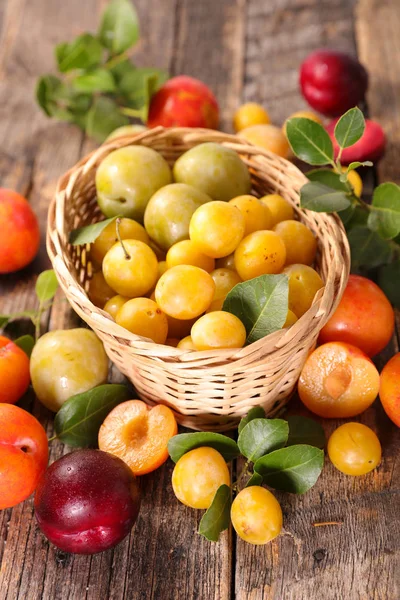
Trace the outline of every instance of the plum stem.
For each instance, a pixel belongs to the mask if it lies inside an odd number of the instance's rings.
[[[112,56],[103,66],[103,68],[107,69],[111,69],[117,65],[125,60],[129,59],[131,53],[125,52],[123,52],[123,53]]]
[[[120,234],[120,230],[119,227],[121,222],[121,218],[118,217],[116,220],[116,232],[119,243],[120,243],[124,253],[127,260],[129,260],[131,257],[127,251],[124,245]]]

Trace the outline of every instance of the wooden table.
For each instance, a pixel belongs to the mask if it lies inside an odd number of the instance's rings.
[[[133,534],[115,549],[92,557],[66,555],[46,542],[34,522],[32,498],[11,510],[0,511],[0,599],[42,600],[118,600],[122,599],[147,600],[262,600],[400,600],[400,446],[398,429],[389,422],[378,401],[359,419],[376,430],[384,446],[382,466],[363,478],[350,478],[338,473],[328,461],[318,484],[303,497],[278,494],[284,513],[285,534],[264,547],[253,547],[242,542],[230,531],[223,534],[218,544],[209,543],[195,533],[200,514],[179,504],[171,491],[171,462],[152,475],[142,478],[143,505]],[[278,125],[292,112],[306,106],[297,85],[299,63],[313,48],[329,46],[358,54],[370,72],[368,113],[380,121],[389,137],[388,151],[376,171],[376,180],[400,182],[400,0],[134,0],[140,15],[142,38],[134,59],[140,64],[165,68],[172,74],[186,73],[202,79],[216,92],[222,111],[222,129],[230,131],[233,111],[244,100],[263,102]],[[0,186],[13,188],[28,197],[40,219],[43,245],[33,265],[21,273],[1,278],[0,313],[32,308],[35,303],[33,290],[37,274],[49,265],[44,245],[47,209],[58,177],[94,146],[76,128],[47,120],[34,104],[33,91],[37,75],[53,70],[53,46],[85,30],[94,29],[106,0],[0,0]],[[73,326],[78,322],[60,293],[43,323],[43,330]],[[52,433],[52,416],[31,397],[23,401]],[[376,361],[379,368],[399,347],[395,339]],[[51,462],[67,451],[60,443],[51,443]],[[325,430],[329,434],[339,423],[324,422]],[[326,521],[338,521],[340,525],[313,526]],[[9,335],[17,334],[16,326],[9,328]]]

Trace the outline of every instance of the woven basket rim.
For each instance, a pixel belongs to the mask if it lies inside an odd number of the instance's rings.
[[[294,188],[298,189],[309,180],[293,163],[266,150],[252,144],[240,136],[207,129],[193,128],[165,128],[160,126],[142,132],[122,136],[102,145],[84,157],[58,180],[56,193],[49,207],[47,234],[47,250],[54,269],[59,279],[61,274],[67,281],[66,296],[71,296],[77,301],[85,304],[93,319],[100,325],[112,325],[113,334],[120,342],[131,348],[136,348],[148,355],[163,361],[184,362],[200,362],[211,360],[216,370],[223,363],[240,360],[265,345],[273,342],[274,348],[283,346],[295,338],[305,320],[319,315],[319,305],[328,292],[326,284],[316,296],[312,307],[288,329],[282,329],[260,339],[240,349],[204,351],[193,351],[157,344],[151,340],[131,333],[124,328],[116,324],[112,317],[96,306],[90,301],[84,288],[76,279],[68,268],[64,256],[69,233],[66,229],[64,207],[65,196],[73,193],[81,178],[113,150],[133,144],[143,143],[150,146],[149,142],[156,140],[160,142],[183,136],[188,147],[204,142],[206,137],[238,152],[242,157],[251,156],[255,161],[259,157],[268,159],[269,163],[273,164],[277,172],[285,172],[284,178],[292,177]],[[324,215],[340,233],[344,255],[349,257],[349,247],[342,222],[336,214]],[[345,277],[348,276],[349,266],[344,263]],[[296,210],[306,214],[310,212],[297,206]],[[204,368],[214,368],[208,364]]]

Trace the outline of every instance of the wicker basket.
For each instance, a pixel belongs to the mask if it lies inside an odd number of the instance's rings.
[[[140,397],[150,405],[161,402],[171,407],[180,423],[192,429],[222,431],[234,428],[239,420],[251,407],[261,404],[270,416],[278,413],[287,402],[294,389],[302,367],[309,352],[316,342],[318,334],[339,301],[348,278],[350,260],[347,239],[339,217],[299,210],[299,190],[306,181],[305,176],[291,163],[234,136],[215,131],[182,128],[164,129],[160,127],[136,135],[123,137],[104,145],[82,160],[60,179],[55,197],[49,210],[47,248],[60,284],[73,308],[103,341],[108,356],[133,383]],[[254,193],[260,196],[275,192],[281,194],[293,205],[299,219],[312,229],[318,239],[317,267],[326,286],[318,293],[311,308],[291,328],[278,331],[242,349],[194,352],[156,344],[149,340],[132,334],[116,324],[108,314],[92,305],[85,291],[92,271],[86,257],[87,248],[69,246],[67,237],[72,229],[98,221],[102,218],[96,203],[95,172],[102,159],[117,148],[133,144],[147,145],[160,152],[171,165],[185,150],[205,141],[217,142],[237,151],[250,169]]]

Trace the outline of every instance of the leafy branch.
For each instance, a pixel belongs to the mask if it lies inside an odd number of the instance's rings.
[[[299,118],[290,119],[287,124],[287,136],[292,149],[297,157],[313,166],[331,167],[315,169],[307,173],[309,181],[301,188],[300,203],[302,207],[316,212],[339,213],[346,229],[351,250],[353,271],[367,272],[373,269],[378,269],[377,277],[380,285],[394,305],[400,308],[400,289],[393,281],[400,276],[400,187],[393,183],[382,183],[374,191],[371,205],[355,194],[349,179],[349,172],[363,166],[372,166],[371,162],[352,162],[345,170],[342,166],[341,157],[344,149],[353,146],[362,136],[365,129],[365,121],[362,112],[357,108],[352,108],[343,115],[336,124],[334,135],[339,147],[337,158],[335,159],[332,141],[323,126],[309,119]]]
[[[72,41],[58,44],[55,49],[55,56],[59,75],[44,75],[38,80],[36,90],[36,100],[47,116],[78,125],[86,133],[101,142],[116,128],[129,124],[131,117],[146,122],[151,97],[168,76],[158,69],[146,68],[137,68],[129,59],[130,52],[139,39],[139,26],[137,13],[130,0],[111,0],[103,14],[97,34],[83,33]]]
[[[300,416],[289,417],[288,420],[267,418],[264,409],[260,406],[256,406],[242,419],[239,425],[237,442],[225,435],[211,432],[188,433],[177,435],[169,440],[168,448],[171,459],[176,462],[187,452],[200,447],[211,447],[218,451],[226,461],[230,461],[242,455],[246,460],[238,479],[231,486],[221,485],[216,492],[212,503],[201,519],[198,532],[210,541],[218,541],[220,533],[229,527],[232,492],[238,493],[242,487],[259,486],[264,483],[273,489],[300,494],[304,493],[315,484],[323,468],[324,458],[325,435],[321,425],[311,419]]]

